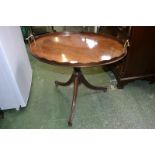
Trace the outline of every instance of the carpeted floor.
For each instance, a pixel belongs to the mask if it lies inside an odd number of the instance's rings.
[[[113,74],[110,72],[103,72],[102,68],[98,67],[84,69],[83,71],[88,81],[94,84],[102,85],[106,84],[109,88],[107,92],[105,93],[101,91],[95,91],[85,88],[82,84],[79,88],[79,91],[77,99],[77,105],[72,127],[68,127],[67,120],[70,108],[72,97],[73,86],[67,87],[60,87],[56,88],[54,84],[54,80],[66,81],[70,76],[72,69],[63,67],[49,65],[45,64],[30,56],[30,59],[33,71],[33,80],[29,100],[26,108],[23,108],[19,111],[13,110],[9,110],[5,111],[5,118],[0,120],[0,128],[17,128],[15,129],[24,128],[28,129],[32,128],[36,129],[40,128],[51,129],[65,129],[63,128],[72,129],[77,128],[82,129],[97,128],[113,128],[155,128],[155,84],[150,85],[147,81],[137,81],[130,83],[122,90],[116,89],[113,84],[115,80]]]

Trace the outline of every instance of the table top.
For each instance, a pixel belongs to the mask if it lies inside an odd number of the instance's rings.
[[[31,54],[33,55],[37,58],[47,63],[48,63],[60,65],[66,66],[65,65],[69,66],[82,67],[95,66],[114,63],[114,62],[118,61],[123,58],[126,54],[127,53],[122,43],[121,43],[117,40],[109,36],[103,35],[104,34],[86,33],[74,33],[66,32],[60,33],[56,32],[36,37],[36,38],[29,46]]]

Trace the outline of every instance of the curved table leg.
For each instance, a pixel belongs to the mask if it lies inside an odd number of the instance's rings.
[[[74,70],[70,79],[66,82],[61,82],[55,81],[56,86],[60,85],[61,86],[67,86],[71,84],[73,81],[74,85],[73,96],[71,108],[68,121],[68,125],[71,126],[72,126],[73,114],[75,110],[76,105],[76,101],[78,90],[78,85],[82,83],[87,87],[94,90],[103,90],[105,92],[107,91],[107,87],[105,87],[95,86],[91,84],[87,81],[82,73],[81,69],[77,67],[75,68],[74,69]]]
[[[71,84],[74,80],[74,75],[72,73],[72,75],[68,81],[67,82],[63,82],[55,81],[55,85],[58,86],[58,85],[63,86],[67,86]]]
[[[103,90],[105,93],[107,91],[107,87],[105,86],[95,86],[89,83],[85,78],[81,72],[80,79],[81,77],[81,82],[88,88],[95,90]]]
[[[71,126],[72,126],[73,113],[74,113],[76,105],[76,101],[78,89],[79,79],[78,75],[76,75],[74,80],[74,84],[73,97],[72,101],[71,110],[69,116],[68,125]]]

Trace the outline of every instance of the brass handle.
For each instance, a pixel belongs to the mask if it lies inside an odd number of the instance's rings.
[[[126,40],[124,44],[124,48],[126,48],[130,46],[129,40]]]
[[[25,39],[28,40],[28,44],[30,45],[31,41],[34,41],[35,45],[36,44],[34,35],[32,34],[31,34]]]

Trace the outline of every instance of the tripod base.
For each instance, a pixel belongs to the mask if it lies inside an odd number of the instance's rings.
[[[87,81],[82,73],[80,68],[74,68],[74,70],[70,78],[67,82],[63,82],[55,81],[55,85],[58,86],[58,85],[63,86],[68,86],[72,83],[74,83],[73,97],[72,102],[71,108],[68,121],[68,125],[71,126],[72,126],[73,113],[74,113],[76,105],[76,101],[78,89],[79,84],[83,83],[87,88],[95,90],[101,90],[105,92],[107,91],[107,87],[95,86],[91,84]]]

